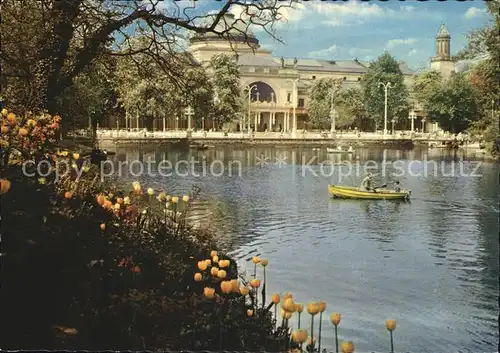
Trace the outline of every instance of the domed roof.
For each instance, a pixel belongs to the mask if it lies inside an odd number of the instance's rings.
[[[437,35],[437,38],[450,38],[450,34],[447,28],[444,23],[443,23],[440,28]]]
[[[196,34],[190,38],[190,43],[209,41],[219,41],[224,40],[232,42],[247,43],[251,45],[258,45],[259,41],[258,40],[249,28],[247,28],[247,24],[240,19],[236,19],[233,14],[228,13],[219,21],[215,28],[215,32],[222,32],[227,31],[221,37],[215,33]]]

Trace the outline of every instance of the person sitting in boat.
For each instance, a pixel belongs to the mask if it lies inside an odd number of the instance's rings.
[[[399,192],[397,193],[401,192],[400,182],[398,181],[396,181],[395,184],[395,192]]]
[[[372,177],[373,177],[372,173],[368,173],[368,174],[363,180],[360,186],[360,191],[373,191],[372,186],[371,188]]]

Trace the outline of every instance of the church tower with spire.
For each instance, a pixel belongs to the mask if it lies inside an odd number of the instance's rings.
[[[450,51],[451,37],[449,32],[444,23],[443,23],[440,28],[436,37],[436,56],[431,59],[431,68],[441,73],[441,74],[445,79],[449,78],[454,69],[454,61],[451,56]]]

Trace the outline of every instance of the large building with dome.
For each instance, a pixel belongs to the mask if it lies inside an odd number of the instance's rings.
[[[271,51],[261,47],[258,38],[245,27],[236,25],[228,34],[229,40],[223,39],[215,34],[196,35],[190,39],[189,50],[195,60],[202,64],[207,64],[214,55],[223,53],[236,56],[240,71],[242,86],[250,90],[250,118],[235,123],[234,129],[239,130],[242,123],[244,130],[249,126],[257,131],[291,131],[309,128],[307,110],[309,99],[309,89],[318,78],[341,78],[344,87],[359,86],[370,63],[355,58],[351,60],[329,60],[274,57]],[[442,73],[446,79],[456,67],[450,53],[451,36],[443,23],[436,37],[436,55],[431,59],[430,67]],[[419,109],[418,102],[412,102],[413,108],[411,115],[413,119],[400,119],[401,128],[410,128],[410,120],[414,120],[413,124],[414,128],[426,131],[434,131],[438,129],[437,125],[425,123],[425,114]],[[400,67],[404,77],[404,82],[410,87],[416,74],[405,62],[400,62]],[[221,26],[234,22],[234,15],[228,14],[224,20],[220,22]]]

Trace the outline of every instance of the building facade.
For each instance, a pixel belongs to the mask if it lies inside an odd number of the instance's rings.
[[[215,54],[235,55],[239,66],[242,86],[247,88],[250,108],[248,116],[239,120],[233,128],[237,130],[250,128],[259,131],[282,131],[291,132],[309,127],[307,112],[309,100],[309,90],[316,80],[323,78],[340,78],[343,82],[343,87],[359,86],[370,63],[356,59],[350,60],[329,60],[274,57],[271,51],[260,47],[258,39],[245,26],[236,27],[229,32],[229,40],[222,39],[214,34],[193,36],[190,41],[190,52],[199,63],[206,65]],[[440,72],[446,79],[455,68],[450,53],[451,36],[443,23],[436,37],[436,56],[431,59],[431,68]],[[415,100],[411,98],[413,109],[407,122],[402,125],[425,131],[435,131],[439,128],[434,124],[427,124],[423,110]],[[410,89],[416,74],[403,62],[399,62],[405,83]],[[221,23],[233,23],[235,19],[229,13]]]

